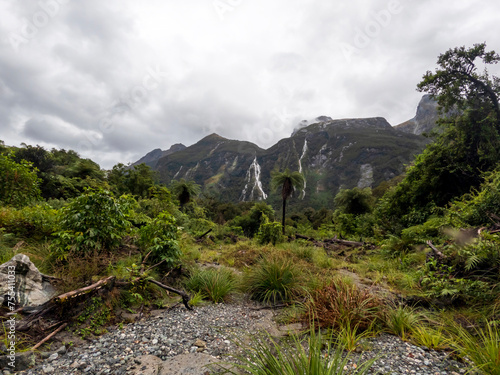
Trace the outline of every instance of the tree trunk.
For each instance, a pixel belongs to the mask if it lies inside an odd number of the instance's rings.
[[[286,204],[286,198],[283,199],[282,212],[282,234],[285,235],[285,222]]]

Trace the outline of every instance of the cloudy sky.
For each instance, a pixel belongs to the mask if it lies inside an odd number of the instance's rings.
[[[500,2],[496,0],[469,1],[407,0],[193,0],[185,1],[163,0],[0,0],[0,139],[10,146],[26,143],[74,150],[108,168],[119,162],[132,162],[154,148],[168,149],[174,142],[189,145],[214,132],[228,138],[252,141],[265,149],[289,134],[299,121],[325,115],[335,118],[383,116],[394,126],[414,116],[421,94],[414,89],[425,71],[434,69],[437,56],[449,48],[486,41],[489,49],[500,51]]]

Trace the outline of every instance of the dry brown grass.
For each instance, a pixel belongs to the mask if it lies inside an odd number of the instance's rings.
[[[311,298],[307,305],[307,311],[305,318],[307,322],[314,322],[320,327],[325,327],[337,329],[344,327],[348,324],[352,327],[357,326],[362,330],[367,329],[376,321],[381,317],[382,309],[382,304],[379,298],[373,295],[367,290],[362,290],[354,285],[350,285],[341,279],[337,279],[312,292]]]

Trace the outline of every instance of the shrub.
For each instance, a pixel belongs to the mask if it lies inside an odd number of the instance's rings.
[[[5,228],[6,232],[11,233],[24,238],[32,238],[41,239],[50,235],[56,230],[57,214],[57,210],[52,209],[48,204],[40,204],[33,206],[27,206],[20,209],[9,207],[0,208],[0,228]]]
[[[305,318],[308,322],[317,321],[320,327],[328,327],[336,329],[344,327],[348,324],[352,327],[358,326],[361,330],[367,329],[376,321],[380,318],[381,312],[381,301],[366,290],[359,289],[356,285],[350,285],[341,279],[337,279],[332,282],[317,289],[311,294],[311,299],[308,303],[308,311]]]
[[[280,223],[274,221],[270,222],[267,216],[263,215],[261,224],[259,228],[258,236],[258,242],[261,244],[267,244],[271,242],[274,246],[275,245],[283,240],[282,232],[282,227]]]
[[[37,176],[36,169],[33,169],[32,164],[23,160],[19,163],[14,162],[10,155],[0,155],[0,204],[9,205],[20,207],[27,205],[40,199],[41,193],[39,187],[40,180]]]
[[[96,250],[100,251],[105,250],[109,251],[118,245],[130,226],[127,216],[131,202],[126,197],[118,199],[114,198],[109,191],[103,190],[96,191],[90,191],[76,198],[61,210],[61,214],[59,222],[60,231],[55,233],[56,239],[55,244],[64,255],[67,251],[86,252]]]
[[[201,293],[205,299],[206,298],[216,303],[223,302],[231,292],[235,291],[237,284],[235,276],[232,271],[226,268],[207,268],[203,269],[198,269],[192,270],[189,278],[186,282],[186,287],[190,290],[196,293]]]
[[[147,260],[153,263],[164,262],[169,268],[179,260],[181,253],[178,245],[177,236],[178,229],[177,228],[175,218],[170,214],[165,212],[160,214],[148,224],[140,228],[140,235],[139,244],[144,255],[148,257]]]
[[[302,285],[302,279],[303,271],[298,268],[291,260],[285,259],[275,256],[269,258],[263,259],[250,270],[245,276],[244,280],[245,290],[250,294],[251,298],[265,303],[276,304],[282,302],[291,302],[305,291]]]

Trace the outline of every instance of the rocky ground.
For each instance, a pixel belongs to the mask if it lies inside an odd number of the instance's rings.
[[[252,305],[241,304],[221,304],[196,307],[194,311],[189,311],[182,306],[167,310],[158,311],[136,322],[120,327],[111,327],[108,333],[92,341],[70,347],[67,351],[62,347],[50,353],[42,353],[43,358],[38,358],[35,367],[19,373],[27,375],[50,374],[128,374],[156,375],[177,374],[189,375],[211,374],[209,368],[201,366],[211,363],[232,360],[230,355],[238,351],[233,339],[247,337],[250,332],[266,331],[276,336],[281,332],[272,320],[272,312],[268,310],[254,310]],[[438,352],[417,347],[401,340],[397,337],[385,334],[369,340],[369,350],[359,354],[365,359],[371,356],[382,355],[372,368],[372,374],[396,374],[435,375],[448,374],[457,375],[467,372],[463,365],[449,358],[447,352]],[[7,375],[9,371],[3,370],[0,374]]]

